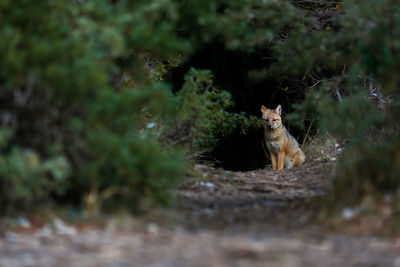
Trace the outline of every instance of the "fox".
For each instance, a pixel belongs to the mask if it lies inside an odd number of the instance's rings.
[[[269,152],[272,164],[272,170],[282,170],[284,167],[289,169],[295,167],[297,167],[303,164],[305,160],[305,155],[299,146],[297,141],[288,131],[282,123],[282,118],[281,116],[282,108],[280,104],[274,109],[269,109],[262,104],[261,108],[264,131],[264,135],[265,143]]]

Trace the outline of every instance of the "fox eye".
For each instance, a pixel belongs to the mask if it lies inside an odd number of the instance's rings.
[[[273,121],[278,121],[280,119],[273,119]]]

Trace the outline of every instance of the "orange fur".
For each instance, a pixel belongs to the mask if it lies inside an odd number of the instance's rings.
[[[282,123],[281,112],[281,107],[280,105],[276,108],[272,110],[267,108],[263,105],[261,108],[264,130],[264,136],[266,145],[270,154],[272,166],[272,170],[281,170],[285,167],[286,168],[299,167],[305,160],[305,155],[301,150],[295,138],[289,134],[289,133]]]

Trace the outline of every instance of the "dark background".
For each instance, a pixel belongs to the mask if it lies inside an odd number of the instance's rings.
[[[212,42],[190,57],[188,61],[180,67],[173,69],[169,75],[169,80],[173,85],[174,91],[179,90],[182,86],[184,81],[183,77],[191,67],[198,69],[207,69],[213,72],[215,85],[219,88],[230,92],[233,100],[235,104],[230,111],[235,112],[244,112],[248,115],[261,116],[260,105],[264,105],[270,108],[275,108],[278,104],[282,104],[283,112],[285,114],[290,112],[291,108],[290,104],[303,99],[302,91],[292,92],[286,92],[282,89],[291,84],[290,80],[280,79],[279,84],[277,80],[273,80],[267,76],[259,79],[255,79],[248,75],[250,71],[260,71],[269,67],[272,61],[268,49],[249,51],[231,51],[226,49],[223,44],[216,42]],[[248,170],[264,168],[267,162],[262,144],[263,136],[263,129],[251,130],[245,135],[241,135],[239,132],[221,139],[216,147],[209,157],[216,159],[219,165],[226,169],[233,170]],[[301,131],[289,128],[292,134],[301,141]]]

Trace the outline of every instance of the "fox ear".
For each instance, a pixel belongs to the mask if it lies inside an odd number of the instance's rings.
[[[261,111],[264,112],[265,112],[269,109],[267,108],[266,108],[263,104],[261,107]]]
[[[275,108],[274,112],[278,114],[279,115],[281,115],[282,109],[281,105],[279,105]]]

